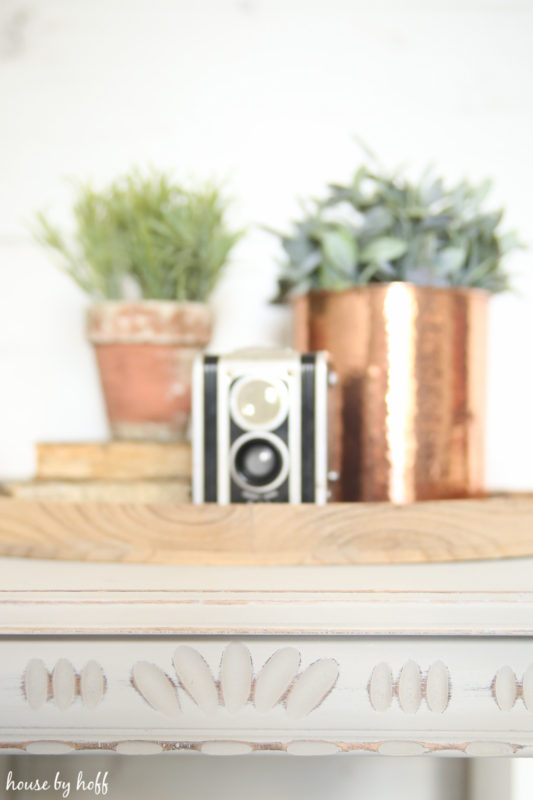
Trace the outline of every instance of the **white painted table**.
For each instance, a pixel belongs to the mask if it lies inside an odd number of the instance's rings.
[[[240,754],[251,752],[470,755],[533,755],[533,562],[529,560],[426,566],[270,568],[177,567],[60,563],[2,558],[0,562],[0,644],[1,752],[92,752],[153,753],[165,751]]]

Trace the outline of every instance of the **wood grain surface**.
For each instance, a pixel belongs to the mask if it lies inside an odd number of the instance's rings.
[[[191,472],[191,457],[190,446],[187,442],[166,443],[143,441],[112,441],[101,443],[43,443],[37,445],[37,466],[36,479],[41,480],[138,480],[176,478],[189,479]]]
[[[220,506],[213,505],[131,504],[27,502],[8,499],[0,499],[0,555],[74,560],[175,564],[220,565],[327,565],[417,563],[533,556],[533,495],[514,495],[475,500],[436,501],[403,506],[384,504],[330,504],[326,506],[271,504]]]
[[[3,484],[3,489],[10,498],[22,500],[56,502],[56,501],[77,503],[81,502],[118,503],[190,503],[190,483],[182,479],[165,479],[161,480],[113,480],[63,481],[57,480],[14,482]]]

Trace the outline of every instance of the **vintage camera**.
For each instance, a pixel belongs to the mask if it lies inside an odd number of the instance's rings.
[[[334,383],[326,354],[322,352],[303,354],[290,350],[255,349],[239,351],[225,355],[204,355],[196,360],[193,373],[193,502],[215,502],[220,504],[252,502],[325,503],[328,498],[328,387]]]

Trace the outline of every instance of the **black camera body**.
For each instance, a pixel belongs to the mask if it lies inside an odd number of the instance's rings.
[[[291,350],[256,349],[239,351],[225,355],[203,355],[196,360],[193,372],[192,412],[193,464],[193,503],[213,502],[221,504],[251,502],[325,503],[328,497],[328,388],[332,381],[327,355],[323,352],[301,354]]]

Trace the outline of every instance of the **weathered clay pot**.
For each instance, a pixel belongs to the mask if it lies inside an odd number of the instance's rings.
[[[87,324],[88,336],[95,349],[112,434],[118,438],[167,440],[185,438],[190,418],[192,364],[196,355],[205,348],[211,336],[212,320],[210,309],[202,303],[181,303],[166,301],[141,301],[137,302],[105,302],[88,308]]]
[[[484,448],[486,321],[489,293],[478,289],[425,288],[397,282],[388,284],[376,284],[340,292],[316,291],[294,299],[294,344],[300,350],[328,350],[339,378],[341,407],[337,417],[337,437],[341,463],[340,500],[409,502],[419,500],[474,496],[484,492]]]

